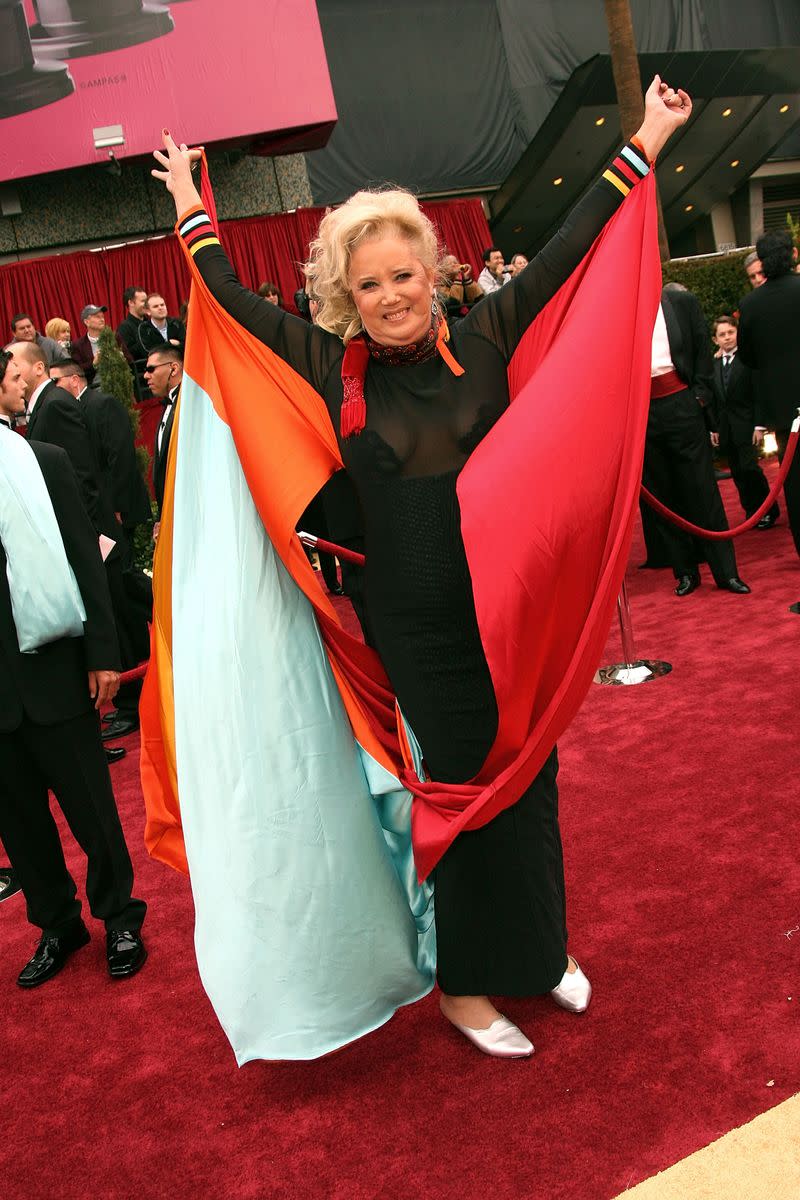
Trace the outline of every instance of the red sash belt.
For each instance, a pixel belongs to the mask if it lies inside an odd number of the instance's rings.
[[[686,389],[687,384],[674,369],[668,372],[651,378],[651,388],[650,399],[664,398]]]

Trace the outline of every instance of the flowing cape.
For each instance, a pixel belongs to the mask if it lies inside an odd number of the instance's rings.
[[[602,652],[628,556],[639,486],[648,408],[651,336],[661,289],[653,172],[631,192],[578,267],[528,329],[508,369],[512,404],[470,458],[457,482],[462,528],[482,640],[497,697],[499,724],[496,741],[477,779],[460,786],[426,780],[377,655],[342,628],[295,535],[296,522],[311,499],[342,463],[325,403],[309,384],[232,319],[213,298],[187,252],[192,270],[191,314],[180,408],[172,439],[155,569],[152,655],[142,697],[142,777],[147,810],[146,844],[152,855],[191,874],[197,913],[197,946],[201,975],[239,1057],[310,1057],[365,1032],[432,986],[431,892],[414,878],[407,828],[409,797],[417,878],[424,881],[459,830],[479,827],[522,795],[583,700]],[[225,984],[247,952],[232,945],[243,912],[253,914],[252,939],[273,939],[263,966],[286,944],[320,950],[335,938],[334,1020],[321,1033],[297,1045],[291,1026],[320,1023],[322,975],[303,981],[316,1006],[269,1036],[254,1031],[260,1021],[279,1025],[280,996],[257,1000],[246,1021],[231,987],[247,992],[241,977]],[[358,1009],[355,1021],[341,1017],[348,1002]],[[287,928],[276,944],[275,925]]]

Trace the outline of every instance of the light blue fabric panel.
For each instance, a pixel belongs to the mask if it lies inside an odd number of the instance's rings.
[[[382,1025],[398,1007],[423,997],[433,986],[435,952],[431,891],[417,886],[411,853],[409,795],[389,773],[356,746],[326,657],[312,609],[271,547],[247,487],[229,429],[215,414],[209,399],[191,379],[184,377],[178,438],[173,557],[173,653],[179,797],[196,912],[196,951],[202,981],[240,1064],[253,1059],[310,1059],[331,1051]]]
[[[0,422],[0,536],[7,558],[7,574],[13,615],[20,651],[29,654],[46,644],[64,637],[83,637],[85,610],[76,579],[68,560],[48,489],[34,452],[24,439]]]

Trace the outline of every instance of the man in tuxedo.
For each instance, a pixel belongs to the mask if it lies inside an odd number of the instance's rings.
[[[132,610],[123,574],[129,551],[122,526],[115,510],[111,490],[101,472],[85,415],[75,397],[49,377],[43,355],[37,346],[27,343],[14,343],[10,348],[27,387],[28,438],[60,447],[65,450],[79,479],[83,501],[97,535],[102,535],[112,544],[105,561],[106,572],[122,655],[123,669],[135,667],[148,655],[147,625]],[[103,733],[107,738],[124,736],[138,728],[138,712],[126,713],[124,721],[114,723]],[[108,750],[109,761],[116,761],[124,756],[124,748]]]
[[[18,985],[31,989],[51,979],[90,938],[49,806],[48,789],[52,789],[71,830],[88,859],[86,889],[91,913],[105,923],[108,969],[113,979],[128,978],[141,968],[147,955],[140,933],[146,910],[145,902],[132,897],[133,870],[118,815],[99,731],[98,708],[113,697],[119,682],[118,647],[108,588],[94,530],[85,510],[74,471],[63,449],[34,441],[24,444],[10,428],[10,420],[21,412],[26,385],[18,365],[8,353],[0,351],[0,465],[6,489],[0,520],[0,836],[26,900],[29,921],[42,931],[37,950],[18,976]],[[82,603],[82,636],[49,630],[50,612],[68,584],[67,563]],[[32,647],[22,640],[20,596],[25,600],[25,613],[38,609],[45,624]],[[49,563],[63,561],[63,573],[50,572],[42,589],[37,555],[44,544],[54,547]],[[19,502],[30,497],[32,481],[38,487],[37,506]],[[28,536],[33,523],[37,538]]]
[[[707,419],[713,419],[713,364],[710,341],[700,305],[695,296],[684,289],[664,288],[653,334],[651,366],[651,398],[644,457],[643,482],[646,488],[670,509],[701,528],[724,531],[728,526],[714,471]],[[701,584],[693,538],[675,526],[662,519],[661,527],[677,584],[674,594],[685,597]],[[718,588],[737,594],[747,594],[751,590],[738,576],[734,550],[731,540],[703,540],[703,550]]]
[[[156,433],[153,454],[153,486],[159,520],[154,531],[154,538],[157,538],[164,495],[169,445],[174,421],[175,407],[183,376],[183,356],[180,348],[164,345],[149,352],[145,369],[144,378],[152,394],[162,400],[164,411]]]
[[[139,468],[131,419],[123,404],[115,397],[88,387],[88,377],[81,366],[74,360],[67,360],[51,368],[49,377],[76,400],[84,418],[92,443],[97,463],[106,486],[111,495],[114,511],[118,513],[129,544],[138,525],[151,519],[150,501],[146,483]]]
[[[788,231],[777,230],[763,235],[757,242],[757,251],[766,278],[764,283],[743,300],[739,324],[738,353],[743,363],[754,371],[755,394],[755,421],[754,440],[759,441],[767,429],[774,429],[780,461],[784,456],[792,424],[798,413],[798,393],[797,340],[800,327],[800,275],[796,274],[797,252]],[[789,523],[796,551],[800,554],[800,455],[796,455],[784,483],[784,494]]]
[[[754,406],[754,392],[751,372],[739,359],[737,352],[737,322],[734,316],[722,315],[713,322],[714,340],[721,352],[714,360],[714,406],[717,431],[711,434],[712,445],[718,446],[726,458],[746,516],[750,517],[763,503],[770,491],[759,462],[752,434],[755,425]],[[780,511],[776,502],[757,524],[758,529],[767,529],[774,526]]]
[[[73,398],[51,381],[45,353],[35,344],[25,341],[13,343],[9,348],[20,371],[26,387],[27,434],[29,438],[60,446],[67,454],[78,478],[83,502],[97,531],[113,538],[114,526],[113,512],[109,498],[101,494],[98,478],[98,469],[85,420]]]
[[[114,579],[112,597],[123,662],[126,669],[136,666],[149,656],[148,622],[152,611],[152,591],[149,580],[133,563],[130,551],[137,526],[152,518],[148,489],[139,468],[130,416],[121,402],[97,389],[89,388],[83,371],[76,363],[68,361],[51,368],[51,378],[74,398],[82,412],[90,435],[104,490],[111,497],[115,513],[123,528],[124,541],[121,545],[120,580]],[[103,719],[109,723],[102,736],[105,741],[125,736],[139,727],[138,708],[143,682],[139,679],[123,683],[117,694],[115,712]]]

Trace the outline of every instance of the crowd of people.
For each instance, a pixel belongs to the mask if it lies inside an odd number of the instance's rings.
[[[560,246],[533,260],[488,246],[479,276],[453,253],[436,262],[435,239],[424,218],[394,192],[359,195],[324,220],[299,305],[307,327],[286,314],[278,287],[267,281],[257,291],[265,306],[255,312],[220,248],[207,233],[195,259],[211,291],[238,321],[279,353],[322,394],[339,437],[346,470],[331,481],[302,521],[340,545],[363,551],[366,526],[378,530],[367,597],[359,568],[328,566],[327,588],[349,594],[369,644],[376,647],[433,776],[458,785],[474,777],[492,744],[498,720],[455,512],[455,482],[468,457],[508,405],[506,365],[525,329],[569,274],[692,105],[687,95],[660,83],[649,91],[645,124],[582,203]],[[76,338],[66,320],[54,315],[40,334],[28,313],[11,319],[12,338],[0,357],[0,467],[5,474],[0,517],[0,835],[12,868],[0,868],[0,899],[20,887],[41,941],[17,981],[29,989],[47,981],[90,939],[47,800],[51,788],[88,860],[87,895],[92,915],[106,924],[109,973],[117,980],[136,974],[147,958],[141,930],[147,906],[133,895],[133,871],[113,798],[109,768],[126,750],[106,745],[137,730],[140,679],[120,685],[120,673],[147,658],[151,594],[130,553],[137,527],[154,516],[125,407],[103,391],[98,363],[107,307],[87,302]],[[642,482],[670,508],[707,530],[726,529],[713,452],[726,457],[746,517],[758,512],[770,493],[756,451],[766,430],[774,430],[782,458],[795,411],[789,350],[800,315],[800,279],[789,234],[767,233],[744,264],[752,288],[735,313],[719,313],[709,331],[696,297],[677,285],[663,288],[652,341],[650,406]],[[491,996],[545,991],[570,1011],[584,1011],[591,997],[590,983],[567,950],[553,752],[531,786],[487,825],[456,837],[437,865],[435,897],[442,1013],[485,1053],[516,1058],[533,1052],[531,1041],[495,1008]],[[151,451],[157,539],[170,440],[183,374],[186,315],[170,317],[162,294],[131,285],[115,338],[142,395],[160,398],[164,408]],[[700,585],[700,562],[707,561],[717,586],[739,596],[751,590],[739,575],[732,541],[699,541],[647,512],[648,565],[671,567],[681,597]],[[167,137],[158,175],[173,193],[188,247],[203,216],[186,154]],[[452,538],[439,537],[436,562],[417,558],[422,490]],[[800,554],[800,460],[785,481],[785,503],[794,540]],[[367,345],[366,361],[352,378],[340,361],[354,329]],[[336,276],[332,265],[339,242],[349,245],[348,274]],[[448,428],[425,405],[433,394],[446,399]],[[399,600],[392,554],[410,564]],[[781,511],[774,502],[757,523],[761,531],[773,528]],[[449,318],[452,353],[443,348],[442,319]],[[361,438],[367,393],[371,439]],[[25,424],[28,441],[11,435]]]

